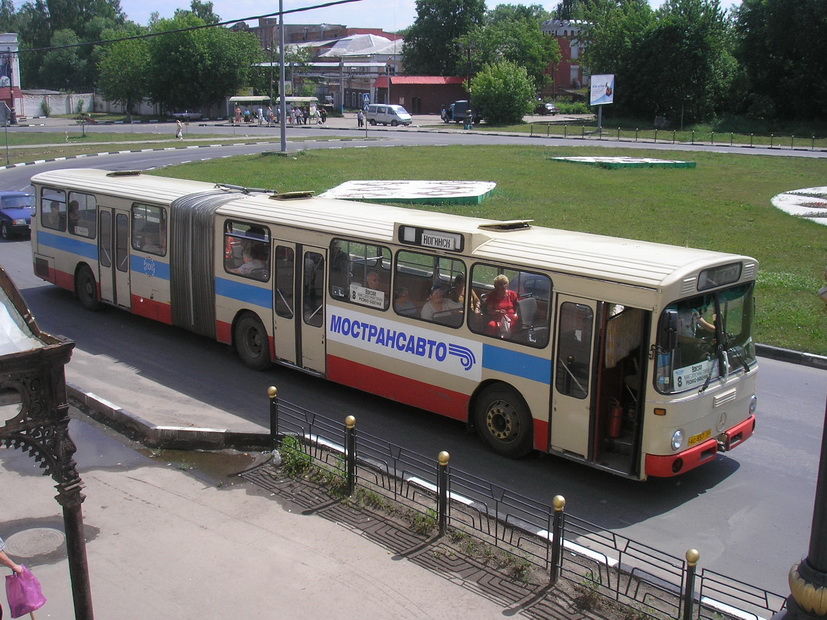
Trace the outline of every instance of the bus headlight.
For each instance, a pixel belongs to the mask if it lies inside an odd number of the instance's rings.
[[[752,415],[754,415],[757,409],[757,402],[758,400],[757,395],[753,394],[750,399],[749,412]]]
[[[671,442],[671,446],[674,451],[676,451],[680,449],[683,443],[683,439],[684,433],[681,429],[675,431],[672,437]]]

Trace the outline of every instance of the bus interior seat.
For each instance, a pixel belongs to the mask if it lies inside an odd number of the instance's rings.
[[[521,328],[526,329],[533,326],[537,311],[537,299],[531,295],[527,297],[519,298],[516,303],[517,307],[517,313],[519,317]]]

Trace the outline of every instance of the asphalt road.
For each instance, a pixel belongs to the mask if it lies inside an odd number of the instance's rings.
[[[17,283],[44,331],[70,337],[82,351],[110,356],[139,370],[147,378],[266,425],[267,417],[266,388],[276,384],[282,398],[302,406],[340,417],[355,415],[361,428],[426,455],[448,450],[452,456],[452,464],[529,497],[542,499],[564,494],[571,513],[650,546],[680,557],[691,546],[701,551],[701,567],[786,595],[786,573],[807,551],[827,387],[827,372],[761,358],[758,431],[750,441],[709,465],[675,479],[634,483],[551,456],[535,455],[517,462],[494,457],[461,424],[285,369],[256,373],[245,368],[223,345],[113,309],[92,315],[81,309],[72,295],[33,277],[29,242],[0,242],[0,261]],[[26,188],[30,176],[45,167],[109,167],[115,169],[149,168],[205,158],[274,149],[270,146],[233,146],[112,155],[0,171],[0,187],[8,189]],[[416,141],[476,143],[496,139],[492,136],[391,131],[379,144],[388,145]],[[314,148],[361,145],[357,143],[315,142]],[[377,146],[375,139],[363,144]]]

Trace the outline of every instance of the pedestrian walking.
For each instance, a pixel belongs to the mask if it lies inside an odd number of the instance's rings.
[[[357,127],[361,129],[364,125],[364,114],[361,108],[357,112]]]
[[[176,132],[176,138],[180,140],[183,140],[183,124],[179,118],[176,122],[177,127]]]

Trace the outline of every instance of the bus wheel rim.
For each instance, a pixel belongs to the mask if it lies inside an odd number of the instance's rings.
[[[513,442],[519,432],[519,417],[515,409],[507,401],[496,401],[490,405],[487,411],[485,423],[490,435],[499,441],[506,442]]]

